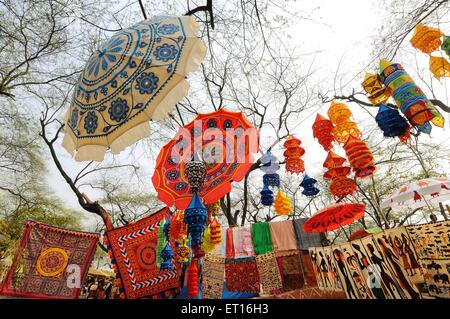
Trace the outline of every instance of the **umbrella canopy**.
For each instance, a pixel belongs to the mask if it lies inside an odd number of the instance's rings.
[[[73,156],[76,151],[75,159],[79,161],[88,160],[102,161],[108,148],[116,155],[128,146],[149,135],[149,120],[161,120],[168,114],[177,102],[187,95],[189,87],[186,75],[199,67],[206,53],[206,45],[196,36],[199,27],[194,18],[189,16],[179,17],[164,16],[145,20],[116,33],[94,53],[90,57],[76,85],[72,102],[65,115],[65,135],[62,146]]]
[[[231,191],[231,181],[237,182],[242,180],[254,162],[253,153],[258,152],[259,145],[258,132],[241,112],[231,112],[221,109],[215,112],[206,114],[200,114],[195,120],[181,128],[173,139],[162,148],[157,158],[155,171],[152,180],[154,186],[158,194],[158,198],[169,206],[175,205],[179,209],[185,209],[193,196],[185,173],[185,166],[197,153],[206,163],[207,169],[203,186],[199,193],[205,204],[210,204],[215,202]]]
[[[450,199],[450,178],[446,177],[438,177],[436,178],[430,178],[414,181],[404,185],[384,200],[379,207],[384,208],[392,208],[393,211],[400,211],[407,208],[414,209],[423,207],[445,201]]]
[[[365,204],[359,203],[341,203],[333,205],[324,208],[320,210],[313,216],[306,221],[303,226],[305,232],[326,232],[337,229],[342,226],[350,224],[356,220],[358,220],[364,216],[365,210]]]

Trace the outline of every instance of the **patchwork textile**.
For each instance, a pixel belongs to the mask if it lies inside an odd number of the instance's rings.
[[[272,251],[256,256],[256,260],[258,269],[260,276],[263,291],[266,293],[277,293],[283,288],[281,274],[280,274],[275,255],[276,254]]]
[[[158,229],[163,226],[163,218],[167,218],[170,212],[169,208],[165,208],[134,223],[115,229],[106,232],[107,239],[114,258],[112,262],[116,264],[116,270],[122,284],[124,294],[127,299],[133,299],[145,297],[154,298],[167,297],[176,294],[179,290],[179,281],[177,269],[160,271],[156,264],[156,253],[157,247]]]
[[[234,258],[251,257],[255,256],[255,254],[252,239],[252,235],[249,227],[232,227],[233,233],[233,240],[234,254]]]
[[[233,292],[260,293],[260,278],[255,257],[247,257],[249,258],[230,259],[226,259],[225,264],[225,268],[226,286],[228,291]]]
[[[306,250],[312,247],[322,247],[322,242],[325,238],[324,233],[306,233],[303,228],[303,224],[309,219],[307,218],[302,218],[300,219],[294,219],[293,222],[294,227],[297,240],[298,248],[302,250]]]
[[[20,244],[9,272],[6,277],[1,288],[0,294],[4,295],[29,298],[74,299],[78,298],[83,281],[88,270],[99,239],[99,234],[64,229],[29,220],[26,222]]]
[[[275,253],[277,257],[281,256],[285,256],[297,253],[298,250],[296,237],[293,225],[292,220],[284,220],[286,221],[273,222],[269,223],[271,236]]]
[[[252,224],[252,241],[253,239],[254,250],[257,255],[266,253],[273,250],[272,237],[271,239],[270,228],[269,223],[265,222],[258,223]]]
[[[202,273],[202,297],[205,299],[222,299],[222,293],[224,280],[225,258],[207,254],[203,260]]]

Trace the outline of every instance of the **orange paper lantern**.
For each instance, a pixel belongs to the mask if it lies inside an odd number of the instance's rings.
[[[332,132],[335,139],[337,141],[340,143],[345,143],[350,136],[359,137],[360,133],[356,123],[350,120],[352,114],[346,104],[333,101],[332,102],[328,111],[328,115],[330,118],[331,122],[335,125]]]
[[[198,267],[197,260],[193,259],[187,271],[188,277],[187,279],[188,283],[188,297],[191,298],[196,298],[198,295]]]
[[[442,42],[440,38],[445,35],[439,30],[440,29],[421,25],[420,24],[416,26],[413,36],[410,41],[411,45],[415,48],[427,54],[437,50],[440,46]]]
[[[332,132],[334,127],[331,121],[323,116],[319,114],[317,114],[315,121],[312,127],[313,131],[313,136],[318,139],[319,144],[326,150],[324,151],[328,151],[332,149],[332,142],[334,141],[334,137]]]
[[[351,194],[356,191],[356,185],[352,179],[346,177],[350,172],[350,168],[342,166],[345,162],[345,158],[342,157],[332,152],[329,152],[323,166],[329,170],[324,174],[324,178],[331,179],[330,191],[334,196],[339,197],[344,197]]]
[[[279,215],[289,215],[292,210],[291,201],[284,192],[280,191],[278,191],[277,195],[274,201],[275,214]]]
[[[177,240],[181,238],[185,233],[186,235],[186,225],[184,222],[184,211],[176,211],[172,217],[170,221],[169,230],[169,234],[170,242],[173,243]]]
[[[367,144],[359,139],[351,136],[347,141],[343,147],[345,151],[351,167],[355,173],[356,176],[361,178],[371,176],[376,168],[374,162],[374,158]]]
[[[430,56],[429,65],[430,70],[431,72],[438,81],[442,77],[450,77],[450,64],[444,57],[440,57]]]
[[[365,76],[364,81],[362,85],[368,96],[369,101],[374,105],[378,105],[386,102],[392,94],[392,90],[388,87],[387,88],[383,86],[380,78],[378,74],[372,74],[366,72]]]
[[[304,163],[300,156],[304,156],[305,151],[301,146],[301,141],[293,136],[289,136],[285,142],[283,147],[287,148],[283,154],[285,157],[285,166],[286,170],[290,173],[294,173],[298,174],[304,171]]]
[[[215,218],[214,218],[211,223],[210,226],[210,237],[211,243],[216,244],[220,244],[222,240],[222,237],[221,226],[217,219]]]

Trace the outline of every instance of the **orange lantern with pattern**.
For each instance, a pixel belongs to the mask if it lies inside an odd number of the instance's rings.
[[[355,173],[356,176],[361,178],[368,177],[372,175],[376,168],[373,155],[369,148],[367,144],[358,138],[351,136],[347,141],[343,147],[345,151],[351,167]]]
[[[450,77],[450,63],[443,57],[430,56],[429,65],[430,70],[431,72],[438,81],[442,77]]]
[[[332,122],[328,119],[318,113],[316,117],[315,121],[312,127],[313,132],[313,136],[317,139],[320,145],[327,151],[331,150],[333,141],[334,141],[333,130],[334,127]]]
[[[285,166],[287,172],[292,173],[298,174],[304,171],[304,163],[300,156],[304,156],[305,150],[301,146],[301,141],[293,136],[289,136],[283,145],[286,149],[283,154],[285,158]]]
[[[291,200],[290,199],[284,192],[280,191],[279,190],[274,201],[274,205],[275,213],[278,215],[289,215],[292,210]]]
[[[343,166],[346,160],[342,157],[338,155],[333,152],[328,152],[328,155],[323,165],[323,166],[329,170],[324,174],[324,178],[331,179],[330,188],[330,192],[336,197],[344,197],[351,194],[356,191],[356,186],[355,182],[351,179],[347,177],[351,170],[350,167]]]
[[[377,105],[382,104],[386,102],[392,94],[392,90],[388,87],[384,87],[378,74],[373,74],[366,72],[364,80],[362,84],[364,89],[368,95],[368,98],[372,105]]]
[[[340,143],[345,143],[350,136],[359,137],[360,133],[356,123],[350,120],[352,114],[350,110],[346,104],[334,101],[333,100],[328,111],[328,115],[331,121],[334,125],[333,131],[333,135],[336,141]]]
[[[415,28],[413,36],[410,41],[411,45],[415,48],[418,49],[424,53],[429,54],[437,50],[440,46],[442,42],[440,38],[445,35],[437,28],[430,27],[423,25],[418,24]]]

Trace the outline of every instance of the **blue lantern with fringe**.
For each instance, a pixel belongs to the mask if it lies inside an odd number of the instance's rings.
[[[262,156],[260,160],[263,165],[259,168],[265,173],[263,176],[263,180],[264,186],[274,186],[279,187],[280,185],[280,180],[279,176],[277,173],[278,169],[279,171],[280,166],[278,162],[277,157],[273,155],[270,151],[268,151]]]
[[[320,191],[319,189],[315,187],[315,184],[318,182],[315,179],[310,177],[306,174],[305,175],[302,181],[299,186],[304,188],[304,190],[302,192],[303,195],[310,197],[316,196]]]
[[[188,207],[185,211],[184,216],[184,221],[188,227],[188,234],[190,235],[191,243],[194,244],[200,244],[201,242],[202,235],[204,231],[205,227],[205,223],[208,217],[208,213],[206,208],[198,194],[194,193],[193,197]]]
[[[163,261],[160,266],[160,270],[173,270],[174,268],[172,261],[174,257],[174,253],[168,241],[165,246],[161,252],[161,257]]]
[[[402,117],[397,109],[388,106],[383,104],[381,104],[375,119],[380,129],[382,130],[385,137],[390,137],[403,136],[406,132],[409,126],[405,118]]]
[[[272,206],[274,202],[274,195],[267,185],[264,185],[263,190],[260,192],[261,196],[261,201],[262,205],[267,206]]]

